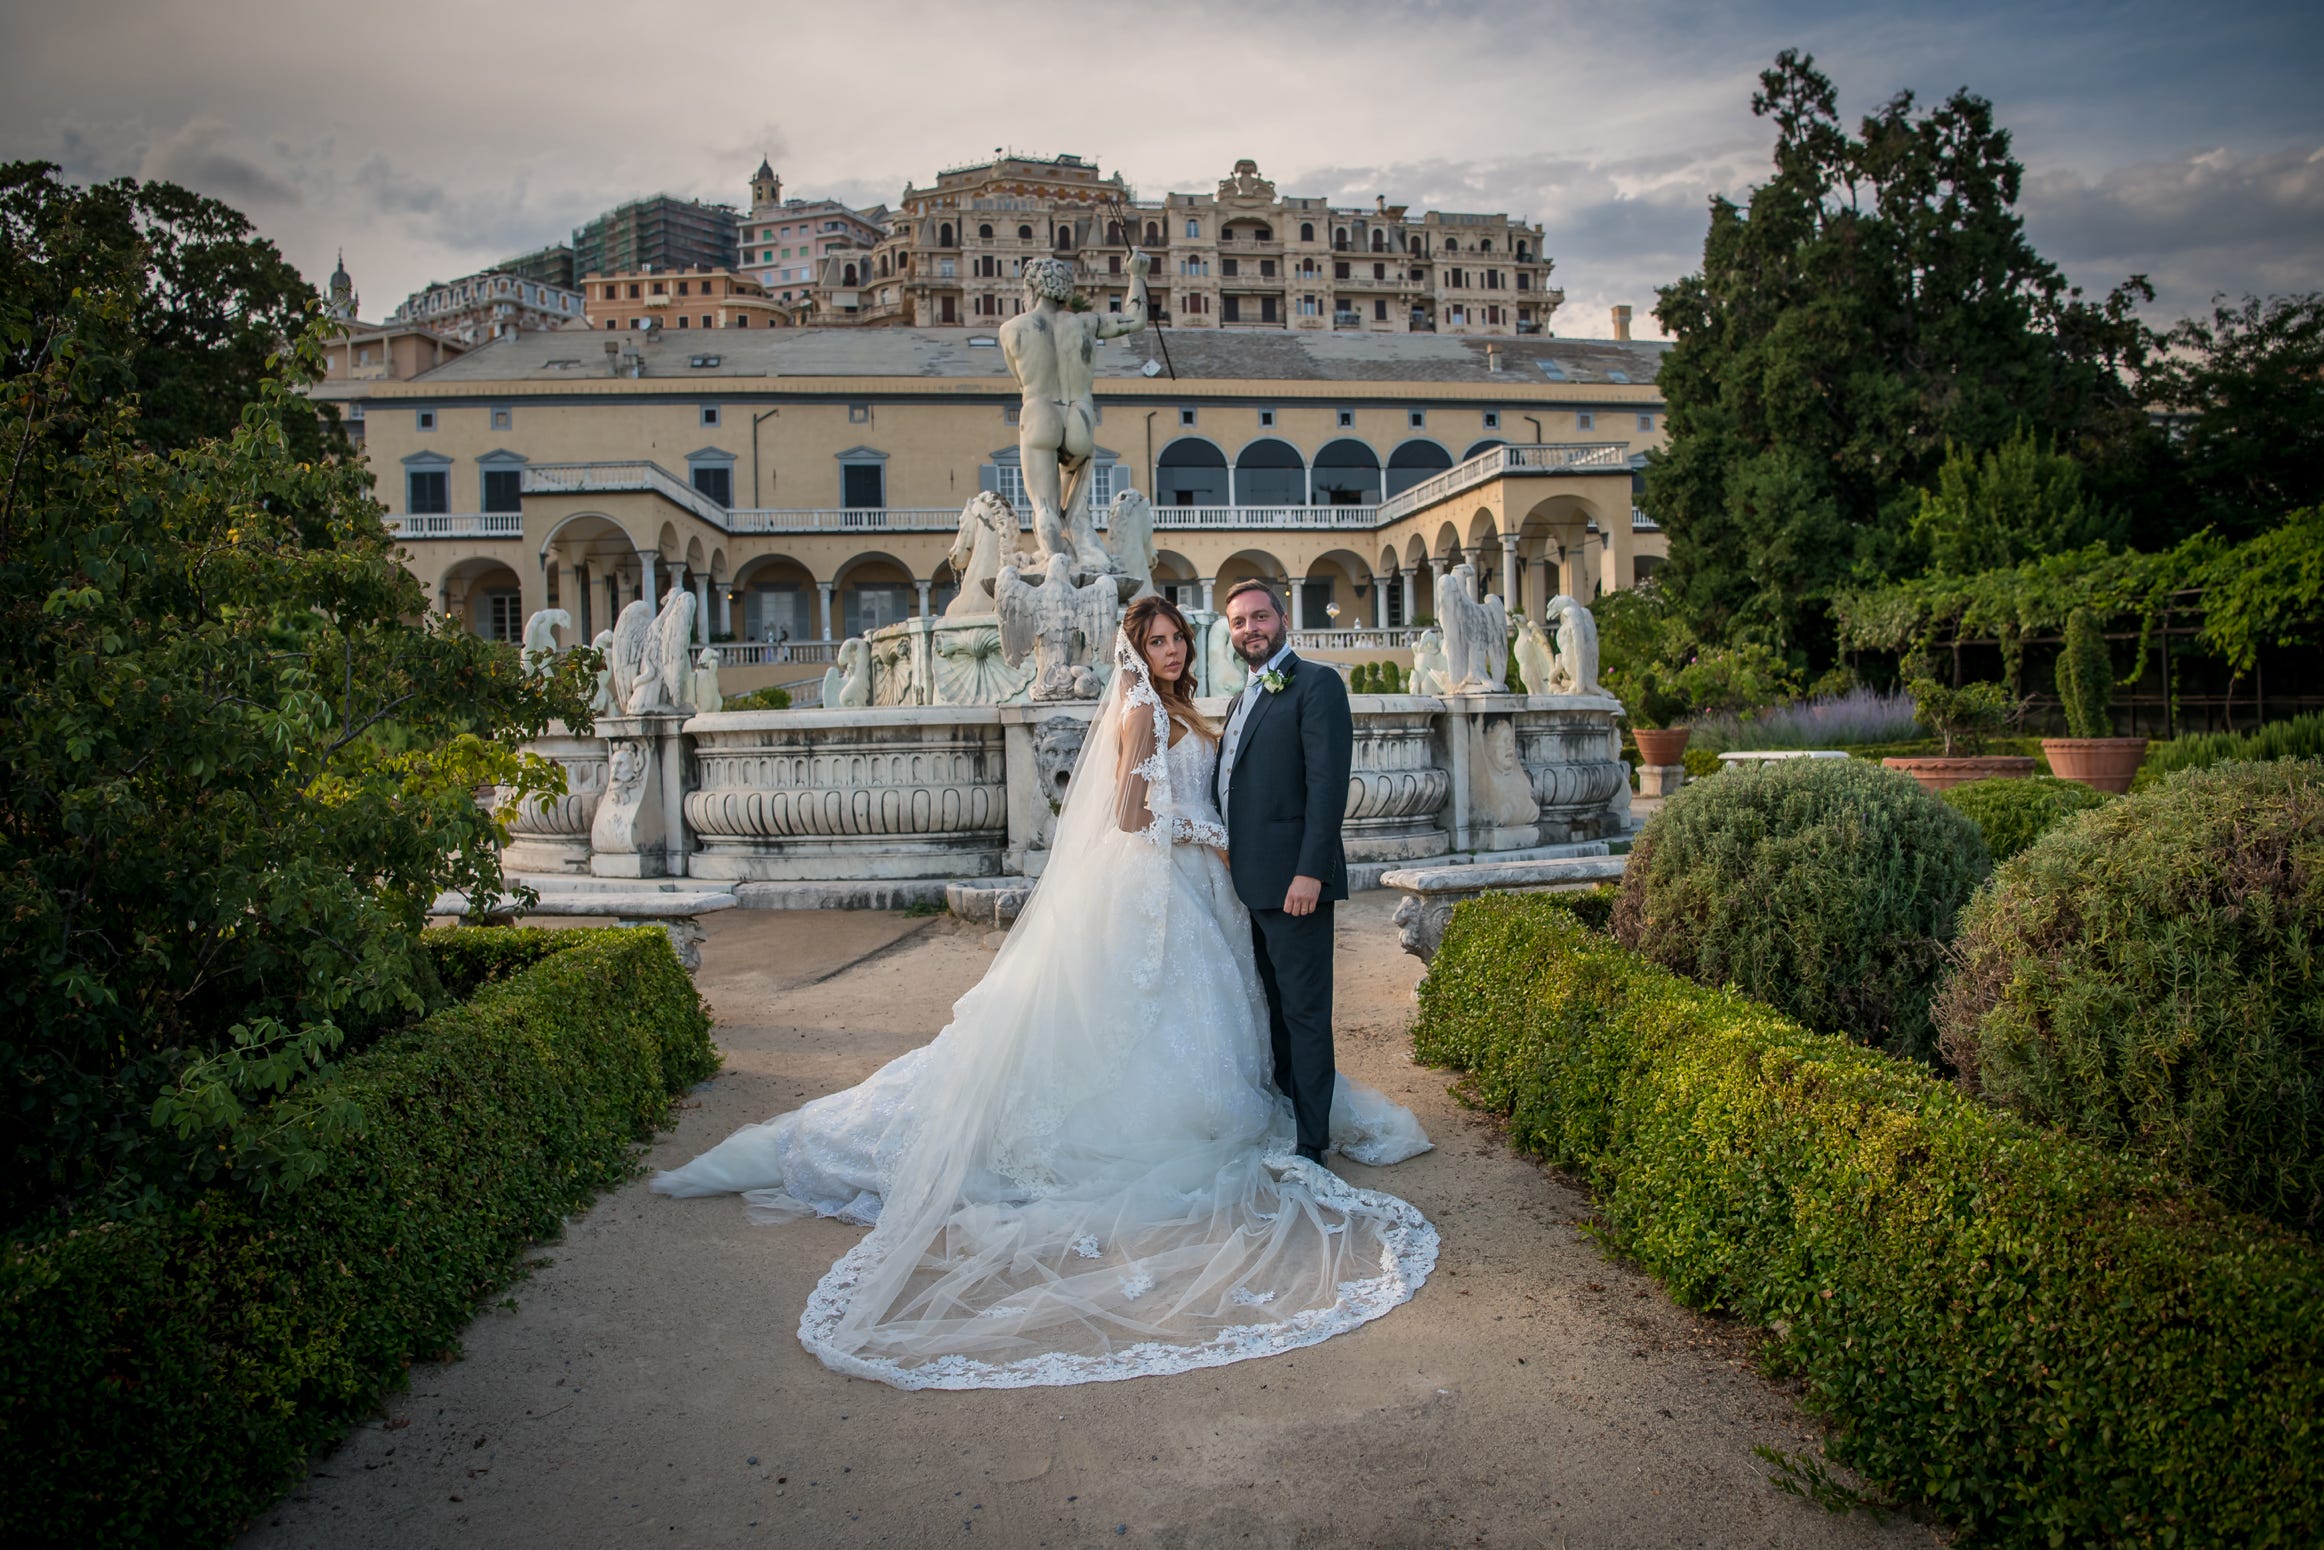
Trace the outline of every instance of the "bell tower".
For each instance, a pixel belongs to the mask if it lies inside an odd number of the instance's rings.
[[[751,180],[751,211],[754,216],[780,205],[782,201],[780,179],[774,172],[769,161],[762,157],[762,164]]]

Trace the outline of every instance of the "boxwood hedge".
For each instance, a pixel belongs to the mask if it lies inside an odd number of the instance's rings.
[[[1579,1174],[1599,1195],[1607,1237],[1689,1303],[1768,1327],[1770,1364],[1803,1380],[1806,1405],[1831,1424],[1827,1450],[1900,1501],[1936,1511],[1982,1543],[2013,1545],[2306,1545],[2324,1518],[2324,1250],[2119,1155],[2035,1128],[1896,1058],[1800,1027],[1764,1006],[1659,969],[1535,897],[1489,895],[1460,907],[1422,989],[1415,1053],[1466,1073],[1459,1089],[1475,1105],[1507,1116],[1516,1143]]]
[[[2023,851],[2049,829],[2070,816],[2113,800],[2109,794],[2077,781],[2037,775],[2024,778],[1992,778],[1965,783],[1938,793],[1939,800],[1975,821],[1996,865]]]
[[[634,1168],[635,1146],[664,1120],[673,1098],[716,1069],[703,1007],[662,931],[650,930],[463,931],[438,954],[453,984],[520,970],[347,1061],[327,1081],[364,1116],[316,1180],[272,1198],[219,1189],[185,1208],[7,1244],[0,1273],[0,1541],[29,1544],[220,1545],[306,1472],[310,1458],[403,1382],[407,1363],[454,1349],[479,1300],[508,1281],[520,1250]]]

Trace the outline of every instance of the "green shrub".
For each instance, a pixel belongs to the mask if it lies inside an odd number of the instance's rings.
[[[427,954],[446,993],[454,1000],[468,1000],[484,987],[506,979],[558,953],[605,939],[605,931],[587,928],[478,928],[464,926],[430,929],[422,935]]]
[[[1383,662],[1381,666],[1385,676],[1386,688],[1384,692],[1393,693],[1408,693],[1408,675],[1399,664],[1392,662]]]
[[[1943,757],[1981,754],[2010,717],[2011,707],[2006,689],[2001,684],[1980,682],[1956,688],[1925,677],[1912,679],[1907,686],[1921,722],[1936,739]]]
[[[1350,692],[1373,694],[1384,692],[1379,686],[1376,663],[1357,663],[1350,674]]]
[[[2248,733],[2201,733],[2151,743],[2133,789],[2142,789],[2182,770],[2200,768],[2231,761],[2324,758],[2324,713],[2312,713],[2265,724]]]
[[[1772,1331],[1765,1362],[1802,1382],[1804,1404],[1833,1427],[1826,1449],[1899,1501],[1949,1518],[1970,1542],[2009,1546],[2308,1544],[2324,1514],[2324,1252],[2123,1158],[2034,1128],[1905,1063],[1799,1027],[1762,1005],[1668,975],[1531,896],[1497,895],[1462,904],[1421,988],[1416,1055],[1464,1071],[1463,1096],[1508,1120],[1514,1143],[1578,1174],[1597,1192],[1604,1236],[1691,1306],[1722,1311]]]
[[[2098,617],[2088,608],[2075,608],[2068,617],[2063,648],[2056,666],[2056,679],[2070,738],[2104,738],[2112,736],[2113,727],[2109,709],[2115,681],[2108,646]]]
[[[1688,779],[1698,779],[1717,774],[1724,768],[1719,756],[1719,752],[1709,748],[1698,748],[1690,742],[1683,752],[1682,757]]]
[[[2115,798],[2080,782],[2037,776],[2029,778],[2001,778],[1980,780],[1951,788],[1939,794],[1941,800],[1976,823],[1996,864],[2023,851],[2048,829],[2068,816],[2102,805]]]
[[[721,709],[729,711],[781,710],[792,708],[792,697],[787,689],[772,686],[729,697],[723,697]]]
[[[1967,1085],[2035,1120],[2149,1155],[2160,1165],[2214,1187],[2228,1201],[2311,1231],[2324,1227],[2324,854],[2324,762],[2282,761],[2192,771],[2056,829],[2007,865],[1964,915],[1956,971],[1936,1006],[1942,1046]]]
[[[1800,760],[1725,770],[1716,780],[1683,787],[1639,833],[1614,919],[1616,936],[1654,961],[1707,984],[1732,983],[1817,1029],[1864,1039],[1894,1053],[1927,1060],[1935,1052],[1927,1005],[1957,913],[1991,866],[1975,824],[1926,793],[1909,777],[1856,761]]]
[[[0,1488],[0,1541],[166,1546],[223,1544],[306,1470],[309,1459],[404,1381],[406,1364],[454,1349],[479,1300],[510,1280],[518,1252],[635,1168],[634,1144],[649,1137],[675,1098],[717,1066],[700,1001],[660,930],[541,932],[462,930],[485,963],[492,937],[540,937],[549,957],[343,1063],[319,1085],[358,1116],[326,1146],[323,1171],[300,1188],[262,1198],[243,1190],[213,1189],[184,1206],[9,1245],[0,1261],[0,1449],[10,1461]]]
[[[1934,737],[1899,742],[1848,746],[1843,748],[1851,758],[1876,764],[1883,759],[1893,757],[1924,757],[1941,755],[1944,745]],[[2039,738],[2027,736],[2003,736],[1984,738],[1982,752],[1988,756],[2002,755],[2034,758],[2037,772],[2049,774],[2047,759],[2041,749]]]

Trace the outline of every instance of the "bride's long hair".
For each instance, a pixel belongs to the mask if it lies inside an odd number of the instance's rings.
[[[1121,624],[1124,636],[1148,668],[1149,675],[1169,717],[1201,737],[1216,741],[1216,731],[1193,703],[1199,688],[1196,658],[1200,649],[1196,633],[1182,611],[1166,597],[1154,592],[1131,603]],[[1174,626],[1188,646],[1184,666],[1176,680],[1163,680],[1155,671],[1145,652],[1145,639],[1158,618]]]

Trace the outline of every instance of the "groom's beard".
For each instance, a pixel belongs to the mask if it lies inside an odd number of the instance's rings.
[[[1249,666],[1256,667],[1262,665],[1282,647],[1286,635],[1279,633],[1252,642],[1239,648],[1239,652]]]

